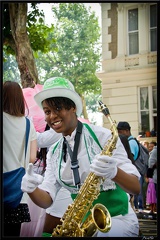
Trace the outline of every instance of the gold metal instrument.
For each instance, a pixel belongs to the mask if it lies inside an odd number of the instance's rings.
[[[69,205],[66,211],[61,219],[62,225],[57,225],[53,230],[52,237],[90,237],[95,235],[98,230],[102,232],[108,232],[111,228],[111,217],[109,212],[105,206],[98,203],[93,206],[92,204],[95,199],[97,199],[100,193],[100,188],[102,181],[103,183],[103,178],[95,175],[93,172],[90,172],[85,180],[72,204]],[[99,104],[104,115],[108,118],[111,125],[112,138],[108,141],[101,153],[102,155],[106,155],[111,156],[112,152],[115,148],[118,137],[117,129],[115,122],[111,118],[108,108],[100,100]],[[90,214],[87,218],[85,217],[88,212],[90,212]]]

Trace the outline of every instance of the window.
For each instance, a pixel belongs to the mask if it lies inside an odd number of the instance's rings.
[[[138,9],[133,9],[128,11],[128,33],[129,49],[129,55],[136,54],[139,52],[139,42],[138,37],[139,39],[138,28]]]
[[[157,128],[157,91],[157,86],[151,86],[147,87],[144,87],[140,88],[140,121],[141,127],[140,131],[144,132],[149,131],[151,131],[153,128],[156,132]]]
[[[152,98],[153,104],[153,114],[155,114],[156,113],[157,115],[157,87],[156,86],[152,86],[152,96],[153,100]]]
[[[154,5],[150,5],[150,50],[153,51],[157,51],[157,6],[156,4]]]

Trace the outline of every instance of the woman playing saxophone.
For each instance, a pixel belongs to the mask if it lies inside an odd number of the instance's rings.
[[[102,127],[91,124],[81,124],[77,118],[81,115],[82,109],[82,104],[80,96],[76,92],[71,82],[61,77],[54,77],[47,80],[44,84],[43,90],[35,96],[35,100],[39,106],[43,109],[45,115],[45,119],[48,125],[58,133],[62,133],[62,138],[56,142],[53,146],[51,146],[47,155],[47,165],[44,178],[41,183],[37,181],[37,176],[32,170],[32,164],[29,164],[27,172],[23,178],[21,187],[24,192],[27,192],[34,203],[43,208],[49,208],[55,200],[57,192],[63,187],[69,190],[74,201],[70,206],[66,206],[66,211],[62,219],[62,226],[57,227],[53,232],[52,237],[57,236],[85,236],[86,232],[90,236],[90,228],[87,228],[84,219],[87,218],[85,210],[87,206],[91,206],[98,203],[103,205],[105,214],[107,209],[111,217],[111,221],[107,218],[107,214],[104,218],[104,223],[106,220],[106,230],[99,230],[95,232],[94,236],[101,237],[105,236],[112,237],[137,237],[139,232],[139,226],[137,216],[131,207],[129,202],[130,198],[130,194],[135,194],[139,193],[140,189],[139,181],[140,175],[136,168],[128,158],[125,150],[115,131],[115,124],[111,119],[111,129],[107,129]],[[95,214],[97,222],[101,221],[101,215],[96,215],[100,211],[96,209]]]

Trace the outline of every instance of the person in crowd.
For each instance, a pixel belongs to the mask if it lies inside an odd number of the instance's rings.
[[[25,101],[23,95],[22,90],[20,86],[17,82],[7,81],[3,83],[3,173],[5,173],[19,168],[28,166],[28,163],[34,163],[36,158],[37,144],[36,138],[37,138],[35,129],[33,124],[30,120],[30,127],[26,157],[25,156],[25,152],[24,141],[26,132],[25,105]],[[27,199],[28,197],[26,193],[24,193],[21,201],[17,208],[12,209],[8,209],[4,208],[4,236],[14,236],[19,237],[20,233],[21,223],[30,221],[29,210],[27,204]]]
[[[119,134],[123,134],[127,136],[129,143],[131,151],[133,155],[134,160],[136,160],[138,155],[139,149],[139,147],[137,143],[131,133],[131,128],[128,122],[122,122],[122,121],[117,124],[117,129]],[[134,204],[135,210],[138,210],[139,212],[143,212],[144,207],[143,196],[143,190],[144,176],[141,175],[140,179],[140,183],[141,189],[140,193],[136,195],[134,195]]]
[[[134,160],[130,147],[128,140],[129,139],[125,136],[127,135],[121,134],[119,134],[120,139],[127,153],[128,157],[134,165]]]
[[[57,195],[56,199],[53,205],[47,209],[45,209],[41,208],[34,204],[34,203],[29,197],[28,202],[28,204],[31,217],[31,222],[22,223],[20,236],[23,237],[41,237],[43,232],[47,232],[51,233],[53,229],[54,228],[59,224],[61,223],[60,220],[68,206],[72,201],[70,194],[70,193],[67,189],[63,188],[61,188]],[[34,164],[34,172],[38,173],[39,174],[44,174],[46,166],[46,155],[49,148],[52,145],[61,138],[62,134],[55,132],[51,127],[50,129],[48,125],[47,124],[44,132],[37,132],[37,143],[38,149],[39,149],[37,158],[35,163]],[[85,122],[86,122],[86,120],[80,117],[80,121]]]
[[[158,145],[154,146],[152,152],[151,150],[148,164],[149,168],[152,168],[154,165],[153,180],[155,186],[156,194],[156,199],[157,197],[157,146]]]
[[[134,164],[134,160],[133,156],[131,152],[130,146],[128,140],[128,138],[124,135],[123,134],[119,134],[119,136],[124,147],[127,153],[129,159],[131,160],[132,164]],[[130,202],[133,209],[134,209],[134,197],[131,193],[130,195]]]
[[[157,143],[155,141],[151,141],[151,143],[150,141],[148,146],[149,156],[156,145],[157,147]],[[154,178],[155,185],[157,180],[155,179],[157,178],[156,175],[156,170],[155,173],[155,177],[154,175],[155,180]],[[149,180],[145,181],[148,186],[148,181]],[[148,168],[149,166],[149,159],[148,161]],[[147,192],[147,189],[146,190]]]
[[[117,237],[131,237],[138,236],[139,230],[139,226],[137,217],[130,204],[130,194],[138,194],[140,190],[140,186],[139,181],[140,175],[137,169],[128,158],[122,143],[118,137],[115,148],[112,152],[112,157],[107,154],[101,154],[104,147],[110,143],[110,139],[115,137],[110,130],[102,127],[91,124],[82,124],[78,119],[82,111],[82,102],[80,97],[75,90],[73,85],[69,80],[59,77],[54,77],[47,80],[44,84],[43,90],[35,95],[35,100],[39,106],[43,109],[45,115],[45,119],[48,125],[58,133],[62,133],[63,137],[49,148],[47,155],[47,165],[44,178],[41,184],[37,183],[37,176],[33,171],[33,164],[29,164],[27,172],[22,180],[21,189],[28,194],[34,203],[43,208],[49,208],[55,201],[57,193],[62,186],[71,192],[72,197],[79,192],[79,186],[83,186],[85,179],[91,171],[105,181],[101,184],[100,195],[106,195],[96,201],[101,202],[101,199],[106,199],[104,202],[111,215],[112,222],[112,226],[109,232],[105,233],[98,231],[96,237],[110,236]],[[110,197],[111,201],[107,201],[107,194]],[[78,149],[77,155],[75,149]],[[72,220],[74,220],[72,215]]]
[[[52,233],[54,227],[61,223],[60,220],[63,215],[65,212],[69,204],[73,202],[70,196],[70,192],[66,189],[65,188],[61,188],[56,197],[56,199],[54,203],[51,207],[47,208],[48,209],[41,208],[34,203],[29,197],[28,202],[28,204],[31,217],[31,222],[22,223],[20,236],[23,237],[41,237],[43,232]],[[40,163],[39,164],[37,160],[34,164],[34,172],[38,173],[39,174],[44,174],[46,166],[46,155],[51,145],[52,145],[62,137],[62,133],[57,133],[46,125],[46,127],[45,131],[41,133],[37,132],[37,145],[40,150],[39,153],[39,158]]]
[[[150,207],[150,214],[154,214],[155,211],[156,213],[156,205],[157,201],[156,194],[155,184],[154,183],[153,178],[146,178],[146,180],[148,183],[148,185],[146,193],[146,202]]]
[[[144,206],[143,204],[144,208],[145,210],[147,207],[146,200],[146,196],[148,185],[148,181],[145,181],[146,175],[145,173],[144,177],[143,188],[143,202]],[[140,143],[145,147],[148,149],[149,152],[149,142],[147,141],[141,141]]]
[[[151,141],[149,144],[148,148],[149,152],[150,153],[153,149],[156,145],[157,147],[157,143],[155,141]]]
[[[54,203],[51,207],[47,208],[46,211],[45,220],[43,230],[44,233],[52,233],[53,229],[54,228],[59,224],[61,224],[60,220],[65,212],[69,204],[71,204],[73,200],[72,199],[68,190],[63,187],[62,187],[58,193],[56,197],[56,199]],[[57,141],[61,138],[62,134],[60,133],[58,133],[51,128],[41,133],[37,132],[37,143],[39,148],[47,147],[47,149]],[[77,118],[82,122],[89,122],[82,118]]]
[[[149,152],[149,142],[147,141],[141,141],[140,143],[148,149]]]
[[[143,135],[138,135],[136,139],[140,142],[142,140],[140,140],[142,136]]]

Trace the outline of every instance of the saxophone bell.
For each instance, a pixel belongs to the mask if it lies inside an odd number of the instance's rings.
[[[91,211],[91,213],[88,217],[84,223],[82,223],[81,229],[83,230],[82,235],[83,237],[92,236],[92,237],[96,234],[98,230],[102,232],[108,232],[111,228],[111,217],[109,212],[105,206],[101,204],[95,204],[93,208],[89,211]]]

